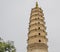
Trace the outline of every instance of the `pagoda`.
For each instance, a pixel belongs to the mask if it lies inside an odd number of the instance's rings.
[[[46,36],[47,35],[46,28],[44,20],[45,18],[44,19],[43,9],[42,11],[41,7],[38,6],[38,2],[36,2],[36,5],[33,9],[32,7],[30,18],[29,26],[28,30],[29,30],[28,34],[28,38],[27,42],[28,44],[27,48],[27,52],[48,52],[48,48],[47,44],[48,40]]]

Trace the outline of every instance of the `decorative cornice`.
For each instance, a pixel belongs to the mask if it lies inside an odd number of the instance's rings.
[[[29,30],[31,27],[32,26],[37,25],[35,26],[42,25],[46,30],[46,28],[44,24],[39,24],[37,23],[29,25]]]
[[[43,12],[43,10],[42,9],[38,7],[38,8],[35,7],[34,9],[33,7],[31,11],[34,11],[39,10]]]
[[[36,18],[35,19],[31,19],[30,22],[37,20],[39,20],[45,23],[44,20],[45,19]]]
[[[30,30],[30,32],[33,31],[41,31],[45,32],[47,31],[40,29],[35,29],[37,28]]]
[[[35,10],[30,12],[33,13],[38,12],[43,13],[43,11],[41,10]]]
[[[31,13],[31,16],[36,15],[44,16],[44,14],[40,12],[36,12],[38,13],[36,14]]]
[[[35,29],[32,29],[34,30],[29,31],[28,36],[31,32],[36,31],[38,32],[39,30]],[[40,30],[41,31],[42,31],[47,35],[47,34],[48,33],[43,30]]]
[[[32,15],[29,17],[35,16],[39,16],[43,17],[45,15],[43,14],[38,14],[40,13]]]
[[[39,16],[40,19],[44,19],[42,20],[46,19],[42,16]],[[30,17],[30,21],[32,18],[34,17]],[[38,16],[38,15],[37,14],[37,16]],[[40,17],[41,17],[42,18],[40,18]]]
[[[31,15],[33,15],[33,13],[38,13],[44,15],[42,11],[35,10],[37,11],[31,11]]]
[[[27,41],[32,38],[32,39],[35,38],[40,37],[46,39],[48,42],[48,38],[47,40],[46,36],[43,36],[35,35],[27,38],[29,39]]]

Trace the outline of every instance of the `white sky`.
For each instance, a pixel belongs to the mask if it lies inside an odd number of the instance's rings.
[[[35,4],[36,0],[0,0],[0,37],[2,37],[5,41],[8,40],[13,40],[15,43],[15,47],[16,45],[17,52],[27,52],[27,47],[26,49],[27,45],[27,36],[28,30],[29,20],[30,16],[31,8],[35,7]],[[60,52],[60,0],[39,0],[39,5],[44,11],[45,20],[47,28],[48,36],[48,40],[49,52]]]

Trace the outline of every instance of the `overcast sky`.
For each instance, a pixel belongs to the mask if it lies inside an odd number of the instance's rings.
[[[5,41],[9,40],[13,40],[17,50],[17,52],[27,52],[27,47],[26,49],[27,45],[27,37],[28,33],[27,35],[28,31],[29,19],[30,18],[31,8],[35,7],[35,4],[36,0],[0,0],[0,37],[2,37]],[[46,29],[48,36],[47,34],[48,40],[49,52],[60,52],[60,0],[41,0],[37,1],[39,2],[39,7],[41,7],[43,9],[44,13],[45,20],[46,24],[47,30]]]

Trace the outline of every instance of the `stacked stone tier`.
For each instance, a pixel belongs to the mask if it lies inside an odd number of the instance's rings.
[[[31,11],[31,16],[36,15],[44,16],[43,12],[41,8],[33,8]]]
[[[40,8],[32,8],[31,12],[33,13],[34,11],[34,13],[37,12],[42,12],[44,11]]]
[[[40,19],[38,16],[38,18],[34,17],[36,18],[31,19],[29,24],[33,21],[38,21],[36,20],[40,21],[43,21],[45,24],[44,19]]]
[[[46,19],[42,16],[38,14],[36,14],[31,16],[30,17],[30,21],[37,18],[45,20],[43,19]]]
[[[44,36],[34,35],[36,36],[33,36],[29,37],[28,42],[28,44],[38,43],[43,43],[47,44],[48,39]],[[39,41],[40,41],[41,42],[39,42]]]
[[[44,24],[39,24],[39,22],[34,24],[29,25],[29,31],[33,30],[34,29],[35,29],[40,30],[38,29],[42,30],[46,30],[46,28]]]
[[[43,30],[39,30],[33,29],[35,30],[29,31],[28,36],[32,36],[37,35],[44,36],[48,35],[46,34],[48,33]]]
[[[27,49],[29,50],[38,49],[47,49],[48,47],[46,44],[42,43],[36,43],[28,45]]]

